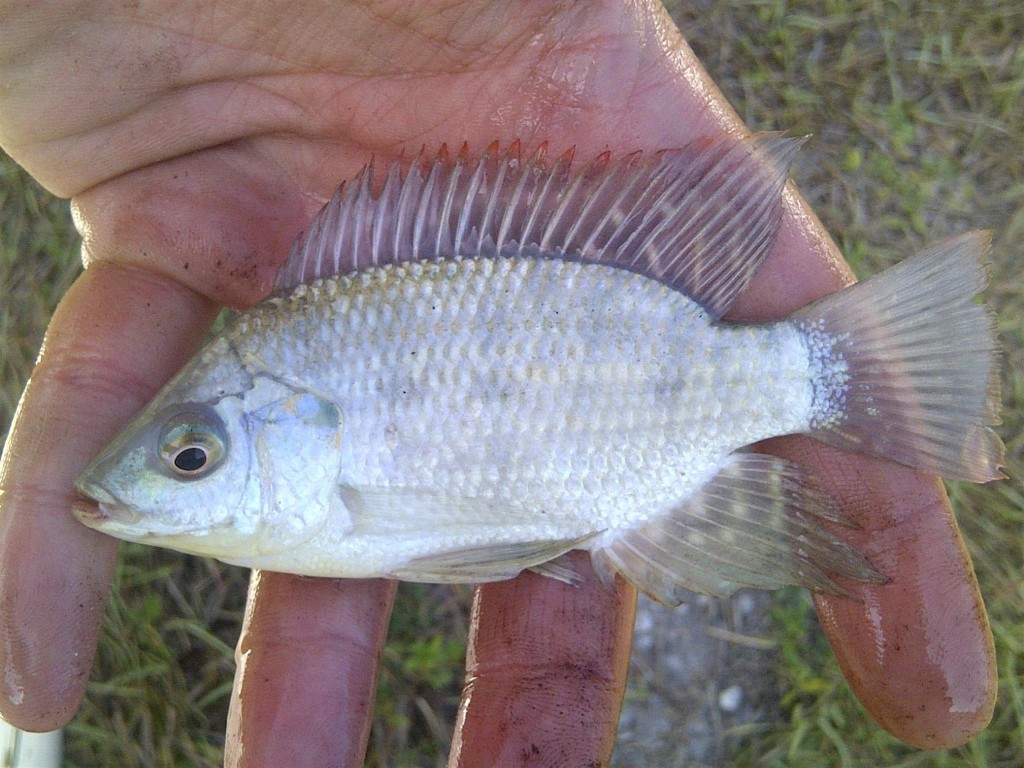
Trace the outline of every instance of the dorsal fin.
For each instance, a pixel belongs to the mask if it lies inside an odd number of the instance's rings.
[[[381,192],[375,196],[372,163],[340,188],[294,245],[274,284],[276,290],[370,266],[421,259],[492,254],[520,257],[524,250],[627,268],[661,280],[697,300],[717,319],[726,311],[765,258],[781,221],[781,193],[792,159],[802,140],[769,133],[748,137],[696,141],[680,149],[626,155],[614,162],[606,152],[579,173],[572,172],[572,151],[548,161],[544,145],[524,161],[517,141],[502,155],[494,143],[479,160],[469,161],[465,146],[453,160],[444,148],[432,162],[420,156],[403,176],[398,162],[389,167]]]

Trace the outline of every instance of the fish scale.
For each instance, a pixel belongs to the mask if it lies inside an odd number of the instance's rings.
[[[801,336],[787,325],[746,328],[714,327],[699,304],[659,283],[624,270],[552,259],[477,258],[381,267],[357,276],[324,280],[262,308],[229,335],[253,376],[265,371],[286,371],[284,378],[307,390],[329,393],[343,414],[345,439],[340,482],[355,487],[409,487],[461,497],[504,498],[524,511],[555,508],[562,516],[566,538],[621,527],[662,513],[681,494],[701,484],[730,451],[765,437],[802,430],[808,425],[811,391],[808,353]],[[333,329],[325,347],[305,347],[295,342],[324,328]],[[610,461],[592,469],[589,459],[606,452],[611,445]],[[595,492],[587,493],[582,479],[592,476]],[[759,374],[766,366],[776,372],[769,378]]]

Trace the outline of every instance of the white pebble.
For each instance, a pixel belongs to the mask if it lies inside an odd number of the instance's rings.
[[[743,699],[743,689],[738,685],[733,685],[720,692],[719,697],[719,706],[723,711],[731,713],[738,711]]]

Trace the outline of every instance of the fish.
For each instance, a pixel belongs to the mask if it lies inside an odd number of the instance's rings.
[[[313,576],[470,583],[508,579],[527,569],[571,583],[581,578],[560,556],[574,549],[587,550],[598,576],[609,585],[618,574],[656,600],[677,605],[692,591],[724,597],[743,587],[771,589],[791,584],[842,595],[844,578],[884,584],[885,575],[840,536],[848,522],[809,470],[750,447],[777,435],[804,434],[846,450],[879,456],[937,475],[981,483],[1001,477],[1003,445],[992,427],[999,422],[998,349],[991,312],[973,299],[987,284],[988,232],[961,234],[775,322],[743,325],[722,319],[766,259],[779,230],[789,169],[802,140],[776,133],[695,141],[679,149],[600,157],[577,170],[571,151],[549,159],[546,146],[524,157],[519,143],[472,158],[467,149],[390,165],[379,185],[373,163],[340,187],[293,246],[267,299],[232,318],[80,475],[75,513],[83,524],[116,537],[257,568]]]

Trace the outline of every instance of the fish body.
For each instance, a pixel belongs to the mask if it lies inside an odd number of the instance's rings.
[[[491,158],[474,166],[440,160],[424,175],[391,173],[376,199],[364,177],[329,204],[283,268],[275,295],[229,323],[84,473],[78,487],[100,503],[82,521],[115,535],[274,570],[340,577],[390,576],[423,581],[480,581],[511,577],[526,567],[571,579],[552,559],[572,548],[588,549],[603,578],[619,572],[657,599],[677,603],[683,588],[724,595],[743,585],[765,587],[794,583],[835,591],[834,576],[880,580],[870,564],[821,525],[839,520],[828,501],[797,466],[743,449],[774,435],[802,433],[973,480],[996,476],[1000,443],[985,425],[994,419],[991,327],[985,311],[969,301],[985,279],[979,260],[986,241],[976,234],[939,246],[873,289],[862,286],[777,323],[750,326],[725,324],[719,319],[765,255],[778,221],[778,197],[792,143],[774,138],[693,148],[652,161],[593,168],[576,180],[564,167]],[[966,318],[961,333],[977,343],[962,365],[936,369],[951,345],[946,333],[923,332],[942,313]],[[970,414],[937,431],[912,408],[947,408],[970,392]]]
[[[458,548],[531,540],[581,540],[664,514],[683,493],[690,496],[715,473],[725,454],[768,436],[807,428],[812,398],[807,350],[793,327],[716,328],[697,303],[657,282],[624,270],[552,259],[483,258],[380,266],[351,277],[325,279],[266,305],[229,330],[225,337],[252,376],[271,370],[292,390],[313,392],[337,406],[341,415],[337,483],[350,498],[393,493],[416,519],[420,496],[437,502],[429,528],[404,522],[406,535],[380,536],[372,522],[361,525],[358,501],[347,506],[353,520],[336,520],[315,553],[295,550],[292,566],[337,575],[365,576],[398,569],[404,561]],[[494,502],[493,526],[462,526],[449,501]],[[325,365],[321,349],[343,349],[345,354]],[[317,344],[294,345],[300,339],[316,338]],[[764,365],[776,372],[771,378],[760,375]]]

